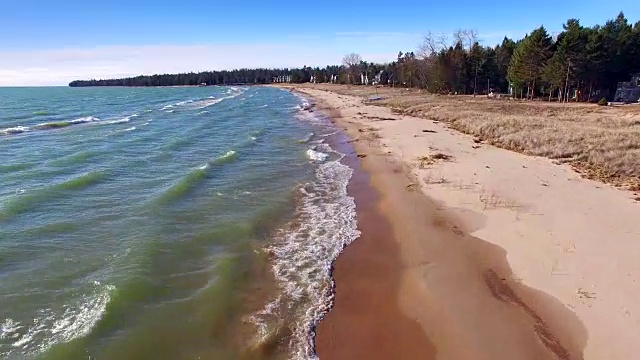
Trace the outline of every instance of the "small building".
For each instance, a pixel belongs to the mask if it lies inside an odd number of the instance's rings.
[[[625,82],[618,82],[617,89],[614,98],[614,102],[632,103],[640,101],[640,73],[632,76],[631,81]]]

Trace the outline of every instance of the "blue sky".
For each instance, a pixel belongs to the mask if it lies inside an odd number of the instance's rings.
[[[572,17],[580,19],[583,25],[602,24],[622,10],[631,22],[640,21],[640,1],[620,0],[611,6],[602,1],[500,1],[383,1],[241,1],[163,1],[109,0],[102,1],[0,0],[0,85],[63,85],[76,78],[100,78],[151,73],[262,66],[277,67],[339,63],[342,56],[349,52],[359,52],[369,61],[390,61],[400,51],[415,50],[426,32],[450,33],[459,28],[475,28],[484,44],[492,45],[500,41],[504,35],[518,38],[539,25],[545,25],[550,32],[560,31],[563,22]]]

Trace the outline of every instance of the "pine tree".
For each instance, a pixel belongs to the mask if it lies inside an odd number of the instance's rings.
[[[541,78],[543,68],[551,54],[552,41],[545,28],[541,26],[533,31],[520,42],[515,49],[509,69],[509,80],[522,86],[527,86],[527,96],[533,98],[535,94],[535,89]]]
[[[549,101],[551,101],[554,91],[558,89],[558,101],[562,98],[564,91],[566,66],[565,65],[566,61],[561,53],[556,52],[547,63],[543,69],[542,78],[543,82],[549,87]]]

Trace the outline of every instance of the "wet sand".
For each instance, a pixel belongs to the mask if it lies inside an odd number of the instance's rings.
[[[317,327],[316,348],[320,359],[581,359],[587,336],[583,325],[573,312],[552,296],[524,285],[512,274],[504,249],[470,235],[478,222],[455,214],[426,197],[416,186],[416,180],[405,164],[391,157],[374,137],[361,139],[366,130],[347,116],[343,116],[335,105],[317,99],[318,108],[329,116],[351,136],[362,169],[356,171],[349,190],[356,200],[361,237],[345,249],[335,263],[336,298],[334,307]]]
[[[348,138],[335,139],[343,144],[331,144],[335,149],[347,154],[344,161],[355,170],[347,190],[356,200],[359,228],[362,232],[361,237],[347,247],[336,262],[333,273],[336,283],[335,306],[317,327],[316,349],[320,359],[435,359],[435,348],[423,331],[419,323],[402,312],[397,294],[400,290],[403,266],[400,260],[400,245],[395,241],[391,225],[379,207],[380,193],[372,186],[370,174],[362,169],[355,153],[350,153],[351,147],[343,145]]]

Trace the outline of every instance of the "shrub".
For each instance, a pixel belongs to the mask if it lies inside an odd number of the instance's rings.
[[[602,98],[596,103],[600,106],[607,106],[608,104],[608,102],[606,98],[604,97]]]

